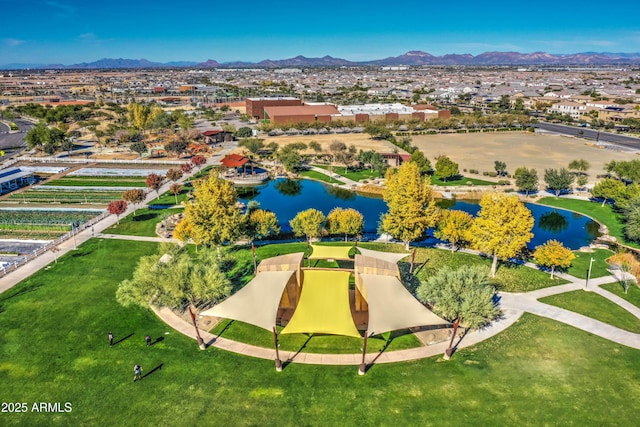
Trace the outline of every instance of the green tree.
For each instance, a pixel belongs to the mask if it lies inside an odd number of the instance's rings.
[[[544,179],[547,185],[547,188],[555,193],[556,199],[560,194],[563,190],[569,190],[574,180],[574,175],[565,168],[557,169],[549,168],[551,169],[545,169]]]
[[[575,254],[569,249],[565,247],[558,241],[553,239],[548,241],[544,244],[537,247],[536,248],[533,254],[534,261],[540,265],[551,268],[551,279],[553,279],[555,270],[556,267],[563,268],[567,268],[571,266],[571,262],[575,259]]]
[[[326,224],[330,234],[344,234],[345,242],[348,240],[348,236],[361,234],[364,226],[364,219],[362,214],[353,208],[342,209],[344,208],[336,207],[327,216]]]
[[[236,137],[239,138],[248,138],[252,136],[253,132],[251,128],[246,126],[244,127],[240,127],[236,132]]]
[[[320,211],[313,208],[300,212],[290,221],[290,225],[295,235],[299,237],[304,235],[308,241],[314,238],[318,238],[322,237],[324,230],[324,225],[326,220],[325,215]]]
[[[238,201],[237,193],[232,183],[220,178],[215,174],[211,174],[207,179],[198,181],[194,185],[194,200],[189,202],[185,206],[185,217],[183,221],[187,221],[190,232],[188,236],[195,241],[207,245],[219,245],[226,242],[234,242],[242,233],[245,219],[236,205]]]
[[[411,155],[410,160],[411,162],[415,162],[418,166],[419,170],[421,174],[428,174],[431,170],[431,163],[421,150],[416,149]]]
[[[480,202],[481,209],[475,219],[470,233],[473,246],[477,249],[493,257],[491,272],[491,277],[495,277],[498,259],[507,259],[515,256],[523,249],[533,236],[531,232],[534,224],[534,219],[530,210],[514,195],[509,195],[502,193],[485,193]]]
[[[130,150],[139,154],[140,155],[144,154],[147,150],[146,144],[142,141],[134,141],[130,146]]]
[[[446,182],[449,179],[454,177],[459,176],[459,169],[458,164],[446,156],[438,156],[435,166],[435,172],[440,178]]]
[[[603,199],[602,206],[603,208],[608,200],[616,200],[624,193],[626,185],[621,181],[616,179],[610,178],[606,178],[596,183],[591,192],[594,197]]]
[[[383,193],[383,197],[389,209],[387,213],[382,216],[382,229],[395,238],[400,239],[408,250],[410,242],[422,237],[429,228],[434,227],[440,217],[440,210],[436,205],[428,178],[422,177],[416,164],[412,162],[406,162],[396,170],[388,170],[386,176],[386,187]]]
[[[240,146],[247,148],[252,154],[256,155],[260,150],[264,148],[264,143],[262,139],[256,138],[246,138],[241,140],[238,144]]]
[[[520,167],[514,172],[515,182],[519,190],[524,192],[528,198],[530,191],[536,191],[538,187],[538,177],[537,170],[533,169],[529,169],[525,167]]]
[[[505,162],[497,160],[494,163],[494,168],[499,176],[505,175],[506,173],[507,166]]]
[[[436,314],[453,323],[453,331],[450,343],[446,351],[446,358],[450,357],[453,352],[453,343],[460,325],[469,329],[481,328],[497,317],[500,313],[494,300],[495,290],[489,281],[486,268],[475,266],[465,265],[455,270],[447,266],[443,268],[425,282],[421,283],[416,292],[418,299],[422,302],[429,305]]]
[[[277,158],[282,164],[285,169],[290,172],[297,172],[300,168],[302,160],[301,156],[296,149],[289,146],[284,146],[277,154]]]
[[[46,124],[39,122],[26,133],[25,140],[29,149],[34,149],[43,148],[45,144],[48,144],[51,138],[50,131]]]
[[[576,171],[577,175],[587,174],[585,173],[590,169],[591,165],[590,164],[587,160],[583,159],[576,159],[578,160],[574,160],[569,163],[568,168],[571,171]]]
[[[437,229],[434,234],[437,238],[451,242],[451,247],[452,253],[456,251],[460,244],[470,241],[470,229],[473,224],[473,217],[469,214],[463,211],[455,210],[443,210],[441,219],[437,225]]]

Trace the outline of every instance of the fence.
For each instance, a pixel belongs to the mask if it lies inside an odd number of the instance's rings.
[[[152,165],[181,165],[187,162],[187,160],[121,160],[99,159],[58,158],[56,157],[41,157],[21,156],[18,160],[30,161],[44,163],[71,163],[86,164],[90,163],[103,164],[128,164],[143,165],[147,166]]]
[[[43,246],[24,256],[21,261],[17,261],[11,264],[3,266],[0,270],[0,278],[11,272],[16,270],[41,255],[55,248],[62,243],[72,238],[73,238],[75,244],[75,236],[87,228],[92,227],[98,222],[109,216],[109,212],[105,212],[93,218],[87,222],[75,228]]]

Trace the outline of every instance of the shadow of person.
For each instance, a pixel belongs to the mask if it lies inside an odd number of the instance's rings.
[[[142,377],[143,379],[151,375],[155,372],[161,370],[163,366],[163,363],[160,364],[148,372],[144,375]]]
[[[134,335],[134,333],[132,333],[116,341],[114,341],[113,346],[114,346],[126,340]]]
[[[151,343],[152,346],[163,341],[165,337],[161,336],[157,338]]]

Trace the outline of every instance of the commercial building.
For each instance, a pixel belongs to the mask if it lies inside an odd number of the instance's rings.
[[[265,107],[272,106],[301,106],[302,102],[301,99],[293,97],[265,97],[261,98],[246,98],[246,113],[248,116],[257,120],[265,120]]]

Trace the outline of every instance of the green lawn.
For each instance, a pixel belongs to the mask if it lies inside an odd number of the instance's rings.
[[[209,174],[212,170],[217,169],[216,166],[207,166],[202,169],[198,171],[187,180],[191,181],[203,178],[209,175]]]
[[[104,230],[104,233],[111,234],[116,234],[137,236],[158,237],[155,231],[156,225],[164,219],[171,215],[181,212],[183,209],[154,209],[145,208],[137,210],[135,215],[131,214],[126,217],[120,218],[119,224],[116,224]]]
[[[383,176],[378,172],[367,169],[356,171],[347,170],[345,173],[345,168],[342,166],[335,166],[331,167],[326,165],[313,165],[313,166],[334,172],[335,173],[357,182],[363,179],[375,179]]]
[[[610,235],[617,238],[621,242],[634,247],[640,248],[640,245],[632,242],[628,242],[625,238],[623,230],[624,226],[623,220],[623,216],[613,210],[612,206],[608,204],[604,206],[600,203],[588,201],[565,198],[560,198],[546,197],[539,200],[537,203],[544,205],[571,210],[586,215],[603,224],[608,228]]]
[[[153,199],[148,205],[173,205],[180,204],[188,199],[188,194],[193,190],[192,183],[185,183],[180,192],[177,196],[177,204],[176,201],[176,196],[169,191],[161,194],[159,198]]]
[[[300,175],[306,178],[312,179],[328,183],[341,185],[345,183],[322,173],[316,171],[310,170],[305,171],[300,171]]]
[[[634,284],[631,284],[626,294],[624,293],[624,289],[621,283],[611,283],[609,284],[601,285],[601,289],[602,288],[609,291],[633,304],[638,307],[640,307],[640,287]]]
[[[639,319],[621,307],[598,294],[581,290],[578,290],[542,298],[538,301],[559,307],[581,314],[625,330],[636,333],[640,333],[640,319]]]
[[[117,283],[131,275],[138,257],[156,252],[156,244],[114,240],[92,239],[48,269],[39,272],[0,296],[0,369],[3,402],[26,402],[30,410],[34,402],[70,402],[73,411],[66,413],[1,413],[2,425],[74,425],[93,426],[116,425],[240,425],[319,426],[392,425],[636,425],[638,408],[631,402],[640,392],[640,351],[621,346],[557,322],[525,314],[515,325],[485,342],[457,352],[448,363],[438,357],[412,362],[372,366],[364,377],[357,376],[357,366],[322,366],[290,364],[280,373],[275,372],[273,361],[256,359],[211,348],[200,352],[195,342],[168,328],[147,309],[120,307],[113,298]],[[132,384],[133,364],[143,366],[143,381]],[[107,344],[107,333],[113,330],[117,344],[111,348]],[[146,334],[159,341],[148,349],[143,342]]]
[[[431,184],[437,186],[463,186],[470,185],[485,186],[496,185],[498,183],[469,177],[462,176],[457,179],[453,180],[450,179],[446,181],[442,180],[436,173],[431,176]]]
[[[590,261],[593,257],[594,260],[591,266],[591,278],[596,278],[611,275],[607,269],[608,265],[605,260],[614,254],[612,251],[604,249],[595,249],[594,252],[584,252],[574,251],[576,258],[572,261],[572,265],[567,271],[568,274],[581,279],[587,279]]]

